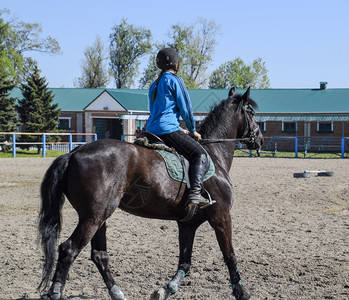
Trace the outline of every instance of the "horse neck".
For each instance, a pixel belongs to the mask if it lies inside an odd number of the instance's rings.
[[[235,144],[232,142],[225,142],[221,143],[217,143],[209,144],[205,147],[207,151],[211,157],[214,162],[219,165],[228,173],[231,167],[233,159],[234,153]]]
[[[222,142],[207,144],[206,148],[208,152],[214,161],[224,168],[225,172],[229,172],[232,164],[234,153],[235,143],[228,141],[224,141]],[[222,140],[237,139],[237,130],[240,119],[240,115],[232,116],[230,111],[230,115],[222,118],[222,120],[225,120],[225,124],[221,124],[215,127],[216,130],[208,130],[207,134],[203,134],[203,139],[210,139],[214,140],[217,139]],[[237,114],[234,111],[233,114]]]

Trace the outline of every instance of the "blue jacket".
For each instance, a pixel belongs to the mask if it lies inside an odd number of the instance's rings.
[[[195,120],[193,115],[191,101],[183,80],[183,79],[170,72],[164,72],[158,84],[156,98],[152,102],[152,96],[154,92],[156,81],[152,84],[149,90],[149,100],[150,116],[147,121],[146,130],[157,135],[161,135],[170,133],[183,129],[179,126],[180,122],[180,116],[182,117],[188,130],[192,133],[196,131]]]

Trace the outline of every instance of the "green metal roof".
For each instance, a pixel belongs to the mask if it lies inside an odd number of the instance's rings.
[[[64,111],[82,111],[85,107],[96,99],[105,89],[91,89],[69,88],[53,88],[54,102],[59,104],[59,108]]]
[[[192,89],[188,91],[191,99],[193,110],[196,113],[207,113],[212,108],[214,104],[218,103],[222,100],[227,98],[228,96],[228,90],[220,90],[200,89]]]
[[[293,122],[300,121],[305,121],[309,122],[314,121],[321,121],[325,122],[334,121],[349,121],[349,114],[315,114],[301,114],[303,115],[295,114],[268,114],[270,115],[264,114],[259,114],[255,116],[255,118],[257,122],[275,121]]]
[[[259,108],[257,112],[258,114],[265,113],[349,113],[349,89],[328,89],[324,90],[316,89],[251,89],[250,93],[250,97],[257,102]],[[189,92],[193,105],[194,112],[207,112],[213,104],[227,98],[228,94],[228,90],[189,90]],[[246,90],[236,90],[237,93],[243,94]]]
[[[149,111],[148,98],[148,90],[115,90],[107,89],[108,94],[111,96],[125,108],[126,110],[131,111]]]
[[[256,89],[252,89],[250,93],[251,98],[255,100],[259,106],[258,115],[263,115],[282,114],[291,114],[295,115],[304,114],[349,114],[349,89],[266,89],[262,90]],[[122,106],[128,111],[149,111],[148,98],[148,90],[130,89],[102,89],[60,88],[53,88],[54,102],[59,104],[59,108],[64,111],[82,111],[105,91]],[[188,91],[191,98],[194,113],[207,113],[214,104],[228,97],[228,90],[193,89]],[[22,97],[20,90],[16,88],[11,92],[11,96],[21,99]],[[244,93],[246,90],[237,90],[238,93]]]
[[[324,89],[326,90],[314,89],[266,89],[264,90],[251,90],[251,97],[259,104],[259,113],[344,113],[342,112],[349,113],[349,89]]]
[[[90,103],[96,99],[105,89],[101,88],[102,89],[91,89],[69,88],[52,88],[52,90],[54,97],[53,103],[58,103],[59,108],[64,111],[83,111],[84,107],[85,107]],[[11,96],[18,99],[22,99],[23,97],[21,92],[19,88],[14,88],[11,92]]]

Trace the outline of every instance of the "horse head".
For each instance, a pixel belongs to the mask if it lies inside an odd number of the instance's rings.
[[[241,112],[241,120],[240,125],[238,131],[238,138],[241,138],[242,142],[246,144],[249,150],[256,150],[263,146],[264,138],[258,125],[255,120],[255,110],[253,109],[258,109],[258,106],[256,102],[250,98],[250,86],[247,90],[241,97],[235,98],[235,89],[234,87],[230,89],[228,97],[230,98],[234,98],[234,101],[239,101],[237,107]]]

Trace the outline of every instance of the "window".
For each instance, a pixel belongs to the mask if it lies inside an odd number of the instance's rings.
[[[317,122],[317,131],[320,132],[333,132],[333,122]]]
[[[295,122],[283,122],[282,125],[282,131],[285,132],[296,132],[297,130],[297,123]]]
[[[257,122],[257,124],[259,127],[261,131],[262,132],[266,132],[266,122]]]
[[[67,130],[71,129],[71,117],[63,117],[59,118],[59,120],[58,129],[63,130]]]
[[[135,120],[135,128],[140,127],[140,128],[142,131],[145,126],[145,121],[143,120]]]

